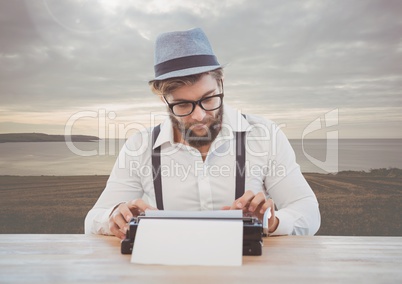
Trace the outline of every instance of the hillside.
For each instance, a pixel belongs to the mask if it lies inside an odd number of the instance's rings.
[[[65,135],[52,135],[41,133],[6,133],[4,134],[0,134],[0,143],[13,142],[65,142]],[[74,142],[85,142],[96,141],[100,139],[95,136],[79,135],[72,135],[70,139]]]

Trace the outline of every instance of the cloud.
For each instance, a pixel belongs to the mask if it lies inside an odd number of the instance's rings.
[[[353,121],[353,110],[365,109],[373,111],[377,117],[388,118],[388,114],[397,115],[395,107],[401,107],[402,73],[402,41],[400,34],[402,27],[399,13],[402,9],[402,1],[361,0],[355,1],[211,1],[98,1],[92,0],[58,1],[54,0],[34,1],[0,1],[0,93],[3,108],[7,110],[7,115],[26,112],[46,113],[50,111],[71,112],[82,107],[91,109],[96,105],[116,105],[143,98],[149,103],[153,97],[146,82],[153,77],[153,42],[160,32],[187,29],[198,26],[205,30],[221,63],[227,64],[225,75],[226,101],[242,105],[246,103],[249,111],[280,118],[285,114],[291,119],[291,112],[306,114],[307,109],[329,110],[335,108],[344,109],[351,112],[347,117]],[[0,121],[8,121],[3,112]],[[369,122],[371,116],[359,116]],[[302,116],[301,120],[308,123]]]

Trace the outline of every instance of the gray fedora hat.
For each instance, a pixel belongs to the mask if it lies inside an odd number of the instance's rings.
[[[222,67],[219,63],[205,34],[200,27],[185,31],[179,31],[164,33],[158,36],[155,43],[155,51],[154,62],[155,80],[164,80],[169,78],[187,76],[210,71]]]

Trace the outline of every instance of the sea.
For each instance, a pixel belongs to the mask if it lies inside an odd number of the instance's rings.
[[[109,175],[116,160],[119,151],[125,140],[102,140],[91,142],[74,142],[73,146],[62,142],[24,142],[0,143],[0,175],[21,175],[34,176],[49,175],[60,176],[83,175]],[[290,142],[295,152],[297,162],[301,168],[302,172],[329,173],[335,173],[341,171],[367,171],[378,168],[402,168],[402,139],[341,139],[337,140],[313,139],[305,140],[291,139]]]

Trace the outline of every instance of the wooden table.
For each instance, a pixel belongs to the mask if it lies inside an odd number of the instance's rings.
[[[289,236],[265,238],[262,256],[244,256],[242,267],[219,267],[140,265],[130,263],[130,255],[120,255],[120,241],[114,237],[87,235],[0,235],[0,283],[80,283],[85,282],[108,283],[225,283],[297,283],[402,283],[402,237],[345,237],[323,236],[307,237]]]

